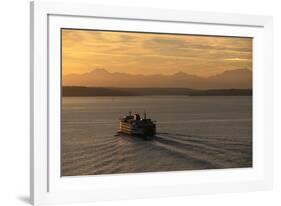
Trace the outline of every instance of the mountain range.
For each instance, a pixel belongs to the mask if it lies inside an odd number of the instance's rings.
[[[152,75],[131,74],[125,73],[111,73],[104,69],[95,69],[90,72],[82,74],[69,74],[63,76],[63,86],[72,86],[95,87],[107,87],[130,88],[179,88],[202,89],[252,89],[252,72],[247,69],[243,69],[229,70],[213,76],[207,77],[202,77],[185,73],[183,72],[178,72],[171,75],[156,74]]]

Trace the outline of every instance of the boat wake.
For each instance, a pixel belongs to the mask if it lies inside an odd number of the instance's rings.
[[[250,141],[246,141],[242,138],[210,137],[194,135],[190,135],[171,133],[166,133],[162,132],[157,134],[153,140],[152,144],[157,147],[161,148],[171,153],[183,157],[181,158],[192,159],[203,167],[208,168],[221,168],[246,167],[251,166],[252,158],[251,150],[252,145]]]
[[[195,162],[198,167],[198,163],[202,168],[210,168],[214,169],[219,168],[250,167],[251,166],[252,158],[252,154],[248,151],[251,151],[252,143],[241,138],[212,137],[184,134],[171,133],[165,132],[161,132],[156,135],[148,144],[154,147],[153,149],[158,149],[163,150],[171,155],[175,155],[179,158],[193,162]],[[132,141],[140,141],[140,139],[132,137],[126,138]]]
[[[212,137],[188,134],[171,133],[165,132],[159,132],[149,141],[145,141],[141,138],[119,133],[114,134],[116,135],[102,137],[91,142],[86,143],[83,141],[74,144],[68,149],[66,148],[63,153],[64,157],[64,174],[101,174],[124,173],[164,171],[187,170],[213,169],[252,167],[252,143],[247,138],[212,136]]]

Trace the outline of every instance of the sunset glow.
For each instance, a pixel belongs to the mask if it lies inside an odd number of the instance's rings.
[[[74,30],[62,29],[62,71],[63,75],[70,74],[81,74],[89,72],[96,69],[104,69],[112,73],[118,72],[123,73],[148,75],[155,74],[163,74],[168,75],[180,72],[201,76],[210,76],[218,74],[228,70],[243,69],[252,70],[252,38],[221,37],[209,36],[181,35],[122,32],[95,31],[81,30]]]

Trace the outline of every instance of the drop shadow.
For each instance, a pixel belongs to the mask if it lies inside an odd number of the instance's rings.
[[[24,203],[32,205],[31,204],[30,197],[28,196],[21,196],[17,197],[17,199]]]

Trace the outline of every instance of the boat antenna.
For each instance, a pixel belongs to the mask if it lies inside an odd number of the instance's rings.
[[[146,119],[146,111],[144,109],[144,119]]]

